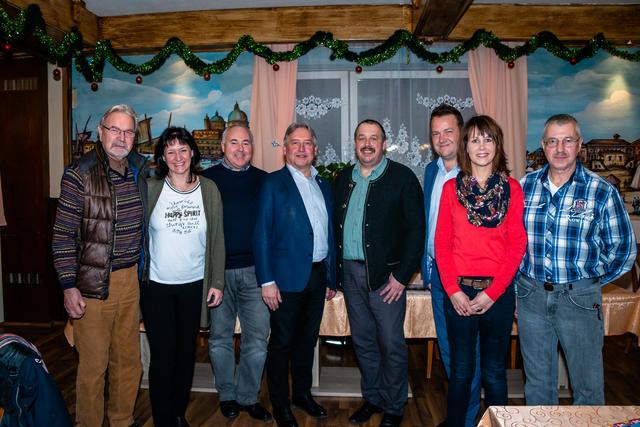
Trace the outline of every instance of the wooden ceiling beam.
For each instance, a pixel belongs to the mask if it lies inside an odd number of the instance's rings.
[[[443,39],[447,38],[456,26],[474,0],[424,0],[414,9],[413,14],[415,26],[412,32],[417,36],[422,36]]]
[[[617,44],[624,44],[628,39],[637,45],[640,35],[640,5],[517,5],[495,4],[472,4],[449,36],[449,40],[458,41],[469,39],[477,29],[485,29],[491,31],[500,38],[506,40],[526,40],[543,30],[550,31],[563,41],[583,41],[588,40],[598,33],[604,33],[607,39]]]
[[[54,30],[50,35],[56,39],[56,35],[70,32],[72,27],[77,27],[82,34],[84,44],[88,46],[94,46],[98,39],[98,17],[86,9],[84,1],[80,0],[50,0],[37,2],[47,27]],[[29,5],[34,3],[34,0],[11,0],[3,2],[20,10],[26,9]]]
[[[346,40],[384,40],[398,29],[411,30],[411,5],[373,5],[371,6],[330,6],[296,7],[182,12],[106,17],[99,19],[100,38],[109,39],[116,50],[154,50],[163,47],[167,39],[174,36],[178,37],[193,50],[228,46],[236,43],[241,36],[250,35],[257,41],[263,43],[285,43],[305,41],[317,31],[331,32],[335,38]]]

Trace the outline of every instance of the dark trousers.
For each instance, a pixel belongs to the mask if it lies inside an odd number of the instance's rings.
[[[369,402],[384,409],[389,414],[402,415],[408,396],[408,354],[403,329],[406,307],[406,292],[403,293],[399,300],[390,304],[385,303],[380,295],[382,288],[372,291],[368,287],[366,277],[366,266],[360,263],[344,260],[344,293],[351,331],[354,350],[358,360],[361,374],[361,388],[363,397]]]
[[[148,284],[142,284],[140,301],[143,318],[150,347],[149,388],[153,419],[155,427],[172,426],[177,416],[184,416],[189,400],[195,362],[196,341],[199,328],[202,299],[203,280],[191,283],[176,285],[160,284],[152,281]]]
[[[326,288],[326,271],[324,263],[316,263],[312,269],[310,278],[305,289],[301,292],[281,292],[282,301],[277,310],[271,313],[270,321],[271,333],[269,339],[266,366],[268,387],[271,401],[273,407],[289,406],[289,384],[288,380],[289,364],[291,365],[292,393],[294,397],[299,396],[310,391],[312,383],[312,369],[314,354],[314,350],[317,340],[324,307]]]
[[[465,317],[457,314],[449,298],[445,298],[444,304],[451,358],[451,373],[449,378],[447,420],[447,425],[451,427],[464,426],[468,406],[471,399],[470,392],[476,366],[476,350],[479,339],[482,386],[485,391],[485,405],[507,405],[506,361],[515,307],[514,287],[510,286],[485,314]],[[460,288],[471,300],[479,291],[464,285]]]

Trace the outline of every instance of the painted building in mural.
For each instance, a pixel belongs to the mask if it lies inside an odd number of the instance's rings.
[[[237,125],[249,126],[248,118],[246,113],[240,109],[236,101],[234,108],[229,114],[226,123],[217,110],[213,118],[205,113],[204,122],[204,129],[192,130],[192,134],[201,153],[202,158],[208,160],[213,160],[221,158],[222,154],[220,145],[224,131],[228,126]],[[145,114],[144,118],[139,121],[136,136],[136,148],[139,153],[147,155],[153,155],[155,147],[158,137],[152,138],[151,123],[152,117],[149,117]],[[92,131],[87,131],[87,124],[82,132],[76,129],[76,137],[71,143],[71,151],[72,159],[77,159],[85,153],[93,149],[95,145],[95,141],[91,140]],[[167,126],[171,126],[171,115],[170,117]]]
[[[229,113],[227,122],[220,116],[218,110],[211,119],[207,114],[204,118],[204,129],[193,130],[192,134],[200,150],[202,156],[206,158],[215,159],[221,158],[222,154],[220,146],[222,139],[222,135],[225,129],[229,126],[238,125],[249,126],[248,118],[246,113],[240,109],[236,101],[233,111]]]
[[[630,142],[624,139],[618,134],[614,134],[611,139],[593,139],[583,143],[579,155],[580,161],[589,169],[597,173],[617,188],[621,192],[640,190],[640,174],[638,168],[640,161],[640,139]],[[543,150],[540,148],[531,152],[527,152],[527,171],[532,171],[540,168],[546,164],[546,160]]]

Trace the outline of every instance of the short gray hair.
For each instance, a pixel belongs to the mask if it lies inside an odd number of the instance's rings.
[[[248,133],[249,137],[249,141],[251,145],[253,145],[254,139],[253,135],[249,127],[243,124],[233,124],[233,125],[226,127],[222,134],[221,141],[224,144],[227,140],[227,136],[231,129],[236,128],[241,128],[245,129]]]
[[[317,137],[315,132],[309,124],[305,122],[295,122],[290,124],[287,129],[284,136],[283,143],[284,145],[288,145],[288,141],[290,134],[291,134],[298,129],[304,129],[308,130],[312,138],[314,145],[317,145]]]
[[[546,134],[548,127],[553,124],[561,126],[565,125],[570,123],[574,125],[578,138],[580,139],[582,138],[580,128],[577,119],[571,115],[567,114],[555,114],[548,118],[545,124],[543,132],[543,139]]]
[[[137,116],[133,108],[126,104],[118,104],[109,108],[103,115],[99,123],[100,126],[103,126],[109,115],[113,113],[123,113],[131,117],[134,121],[134,131],[137,130],[138,121]]]

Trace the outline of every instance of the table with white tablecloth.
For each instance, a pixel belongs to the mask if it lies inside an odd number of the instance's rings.
[[[477,427],[528,427],[551,426],[568,426],[595,427],[610,426],[616,423],[625,423],[635,419],[640,419],[640,406],[491,406],[485,412]]]

